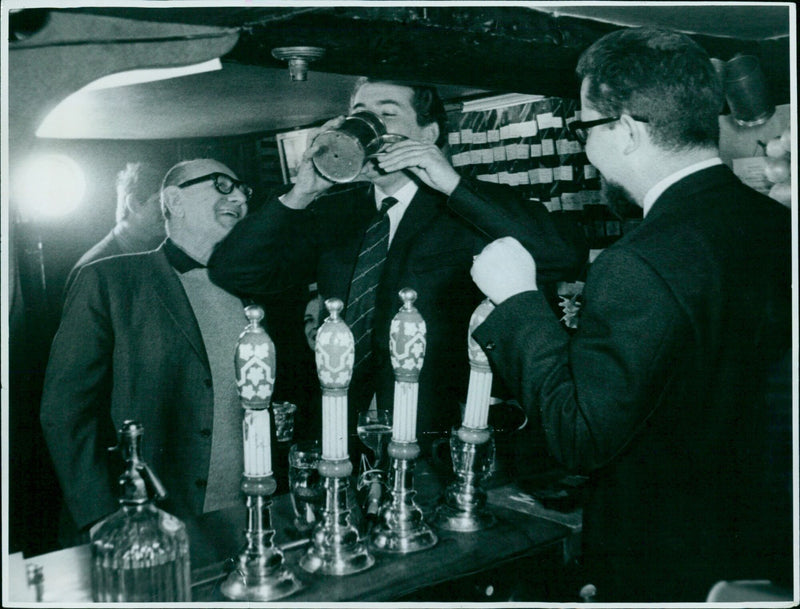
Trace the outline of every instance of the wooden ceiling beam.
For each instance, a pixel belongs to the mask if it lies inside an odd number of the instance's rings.
[[[313,70],[352,75],[368,74],[374,76],[467,86],[492,90],[575,97],[579,89],[572,72],[580,53],[600,36],[621,26],[590,19],[554,15],[548,12],[519,6],[439,6],[433,7],[414,6],[334,7],[330,6],[276,7],[109,8],[78,8],[71,11],[122,16],[132,19],[237,27],[242,30],[239,44],[223,59],[244,64],[283,67],[271,54],[272,47],[297,45],[326,47],[327,55],[312,66]],[[790,99],[790,53],[788,37],[759,41],[701,35],[692,36],[713,56],[726,61],[738,53],[757,55],[776,103],[788,103]]]
[[[564,16],[557,17],[545,12],[519,7],[472,7],[329,8],[296,13],[287,19],[276,20],[273,14],[263,22],[251,21],[239,42],[225,60],[280,68],[282,63],[271,56],[271,48],[283,46],[323,46],[327,51],[325,57],[314,63],[312,70],[474,87],[494,90],[577,98],[579,87],[573,72],[580,53],[599,37],[620,27],[611,24]],[[789,102],[789,39],[756,41],[695,35],[695,39],[713,56],[726,60],[738,53],[754,54],[759,57],[777,103]]]

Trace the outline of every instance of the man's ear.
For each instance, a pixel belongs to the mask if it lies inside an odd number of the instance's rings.
[[[435,144],[439,137],[440,131],[438,123],[435,121],[423,127],[423,142],[428,143]]]
[[[171,217],[184,217],[185,211],[182,202],[182,198],[180,189],[177,186],[171,185],[162,190],[161,195],[163,203],[163,207],[167,209]]]
[[[638,150],[643,143],[643,139],[645,135],[643,131],[644,123],[636,121],[628,114],[622,114],[619,120],[619,122],[626,140],[623,145],[623,154],[631,154]]]

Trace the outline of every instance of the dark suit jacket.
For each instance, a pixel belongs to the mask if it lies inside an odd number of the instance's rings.
[[[171,497],[164,508],[178,515],[202,512],[210,456],[213,409],[213,392],[210,369],[202,337],[182,286],[161,248],[153,252],[119,256],[90,263],[79,272],[65,304],[61,325],[54,339],[47,369],[40,416],[46,439],[71,514],[80,528],[117,509],[117,478],[122,464],[115,452],[110,455],[106,449],[116,444],[116,431],[125,419],[136,419],[144,425],[144,458],[164,483]]]
[[[113,256],[149,251],[155,249],[160,244],[150,242],[150,245],[128,234],[129,229],[118,224],[102,239],[83,254],[71,269],[66,281],[63,294],[66,296],[80,268],[94,261]],[[121,235],[119,231],[125,231]]]
[[[66,280],[63,294],[66,296],[80,268],[94,261],[131,252],[124,251],[113,228],[106,236],[84,253],[71,269]]]
[[[574,277],[582,270],[587,252],[582,233],[549,214],[542,205],[522,199],[511,188],[488,184],[472,184],[463,180],[448,200],[445,196],[422,185],[402,218],[391,244],[376,298],[374,358],[375,369],[351,380],[349,398],[349,427],[355,429],[355,412],[365,408],[372,394],[377,391],[379,408],[392,409],[394,378],[388,353],[390,320],[400,308],[399,290],[408,286],[418,291],[416,306],[427,323],[427,351],[419,382],[418,434],[445,430],[460,421],[458,400],[465,395],[469,368],[466,352],[468,320],[482,298],[469,276],[472,259],[492,239],[506,235],[517,236],[542,262],[539,272],[540,280],[545,282]],[[335,189],[315,201],[306,211],[290,210],[275,199],[237,225],[215,251],[208,265],[213,280],[231,292],[249,296],[269,293],[296,282],[317,281],[319,292],[324,298],[337,297],[345,302],[364,231],[375,214],[374,196],[371,187],[363,183]]]
[[[601,601],[702,601],[717,579],[774,578],[791,548],[788,489],[766,488],[770,416],[764,400],[768,366],[791,345],[791,235],[788,209],[744,186],[724,165],[694,173],[665,190],[637,229],[606,250],[592,265],[586,282],[579,328],[571,338],[554,322],[539,292],[522,293],[503,302],[473,334],[532,417],[541,418],[551,453],[566,465],[591,474],[590,495],[584,511],[584,550]],[[775,465],[791,472],[790,460]]]

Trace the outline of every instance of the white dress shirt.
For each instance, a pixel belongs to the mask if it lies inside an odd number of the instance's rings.
[[[393,238],[405,212],[418,189],[418,184],[412,180],[408,180],[410,181],[392,195],[388,195],[383,191],[376,185],[374,189],[376,209],[379,210],[382,202],[387,196],[391,196],[399,201],[386,212],[390,222],[389,243],[390,245]]]

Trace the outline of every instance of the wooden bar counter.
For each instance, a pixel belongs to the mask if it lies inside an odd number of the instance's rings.
[[[580,533],[580,510],[559,513],[548,510],[511,482],[489,490],[489,508],[498,520],[490,529],[469,533],[458,533],[436,529],[439,543],[430,550],[403,555],[374,552],[375,565],[367,571],[343,577],[309,574],[299,568],[298,561],[308,547],[307,539],[298,539],[291,525],[293,515],[289,496],[285,494],[274,496],[271,510],[276,543],[283,548],[287,562],[304,584],[304,589],[279,602],[283,605],[306,602],[379,601],[434,601],[465,602],[489,599],[502,582],[557,573],[569,559]],[[188,522],[192,559],[192,601],[200,603],[227,602],[219,587],[244,543],[245,510],[243,505],[204,515],[195,522]],[[40,593],[41,601],[49,603],[80,604],[91,601],[90,558],[89,545],[84,545],[26,559],[17,554],[9,558],[9,601],[36,601],[36,586],[26,585],[26,565],[35,564],[43,567],[43,583]],[[432,515],[441,493],[442,483],[435,474],[422,466],[415,481],[418,503],[428,517]]]

